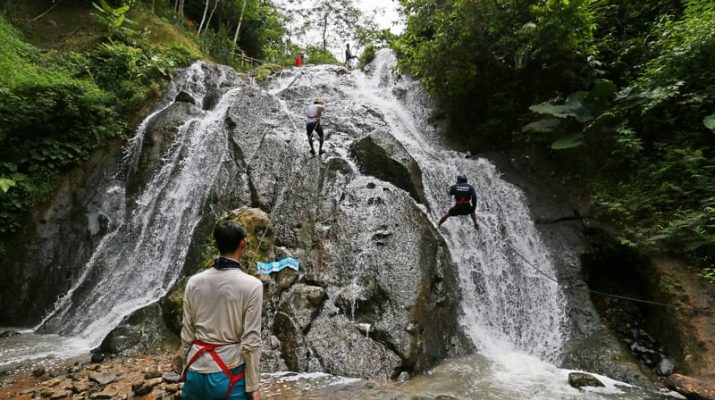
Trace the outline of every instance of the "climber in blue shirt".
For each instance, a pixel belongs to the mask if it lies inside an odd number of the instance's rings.
[[[467,183],[467,178],[463,175],[458,175],[456,184],[450,187],[449,194],[455,198],[456,203],[447,213],[442,216],[437,225],[439,227],[451,216],[455,216],[470,215],[476,229],[478,226],[476,216],[476,192],[473,186]]]

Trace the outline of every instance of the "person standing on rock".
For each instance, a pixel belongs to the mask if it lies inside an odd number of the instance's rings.
[[[346,44],[345,55],[345,68],[349,70],[353,69],[352,68],[352,61],[350,60],[357,59],[357,56],[353,55],[349,44]]]
[[[221,255],[214,263],[213,267],[191,277],[187,284],[184,297],[181,337],[182,345],[182,355],[186,355],[188,360],[184,368],[184,385],[181,396],[185,400],[229,399],[234,400],[260,400],[259,371],[261,348],[261,322],[263,287],[260,280],[242,271],[239,260],[246,247],[246,233],[240,225],[229,221],[219,221],[214,230],[215,244]]]
[[[450,187],[448,194],[454,196],[456,203],[447,213],[442,216],[437,225],[439,228],[450,216],[455,216],[470,215],[476,229],[478,226],[476,215],[476,192],[473,186],[467,183],[467,178],[463,175],[458,175],[456,184]]]
[[[310,147],[310,154],[315,155],[312,136],[314,131],[318,134],[319,140],[319,154],[323,154],[324,134],[321,124],[321,116],[325,109],[323,101],[316,100],[313,104],[309,105],[306,110],[306,130]]]

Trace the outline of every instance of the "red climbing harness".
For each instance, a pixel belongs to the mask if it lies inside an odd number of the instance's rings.
[[[459,205],[470,205],[470,199],[468,198],[460,198],[456,200],[456,204]]]
[[[197,340],[193,343],[201,348],[199,349],[188,362],[183,372],[183,380],[186,381],[186,377],[189,367],[197,360],[199,356],[206,352],[208,352],[223,372],[229,379],[229,386],[224,398],[228,398],[235,384],[243,378],[245,374],[245,369],[240,371],[237,375],[233,375],[228,367],[215,351],[217,347],[221,347],[221,345],[210,344]]]

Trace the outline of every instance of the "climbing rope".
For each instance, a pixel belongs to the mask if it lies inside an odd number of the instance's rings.
[[[702,312],[708,309],[704,307],[694,307],[684,306],[641,299],[594,290],[587,288],[575,287],[567,288],[566,286],[565,290],[581,290],[607,297],[647,304],[677,309],[686,309],[698,312]],[[560,285],[558,281],[537,267],[516,250],[512,248],[512,251],[530,267],[549,280],[553,281],[558,285]]]

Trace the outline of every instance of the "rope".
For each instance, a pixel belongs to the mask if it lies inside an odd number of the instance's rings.
[[[708,308],[702,307],[696,307],[682,306],[666,303],[658,302],[630,297],[594,290],[587,288],[576,287],[568,288],[567,286],[566,290],[581,290],[607,297],[631,301],[641,303],[677,309],[687,309],[699,312],[704,311]],[[512,251],[530,267],[549,280],[554,282],[559,285],[558,281],[534,265],[519,252],[513,248]]]

